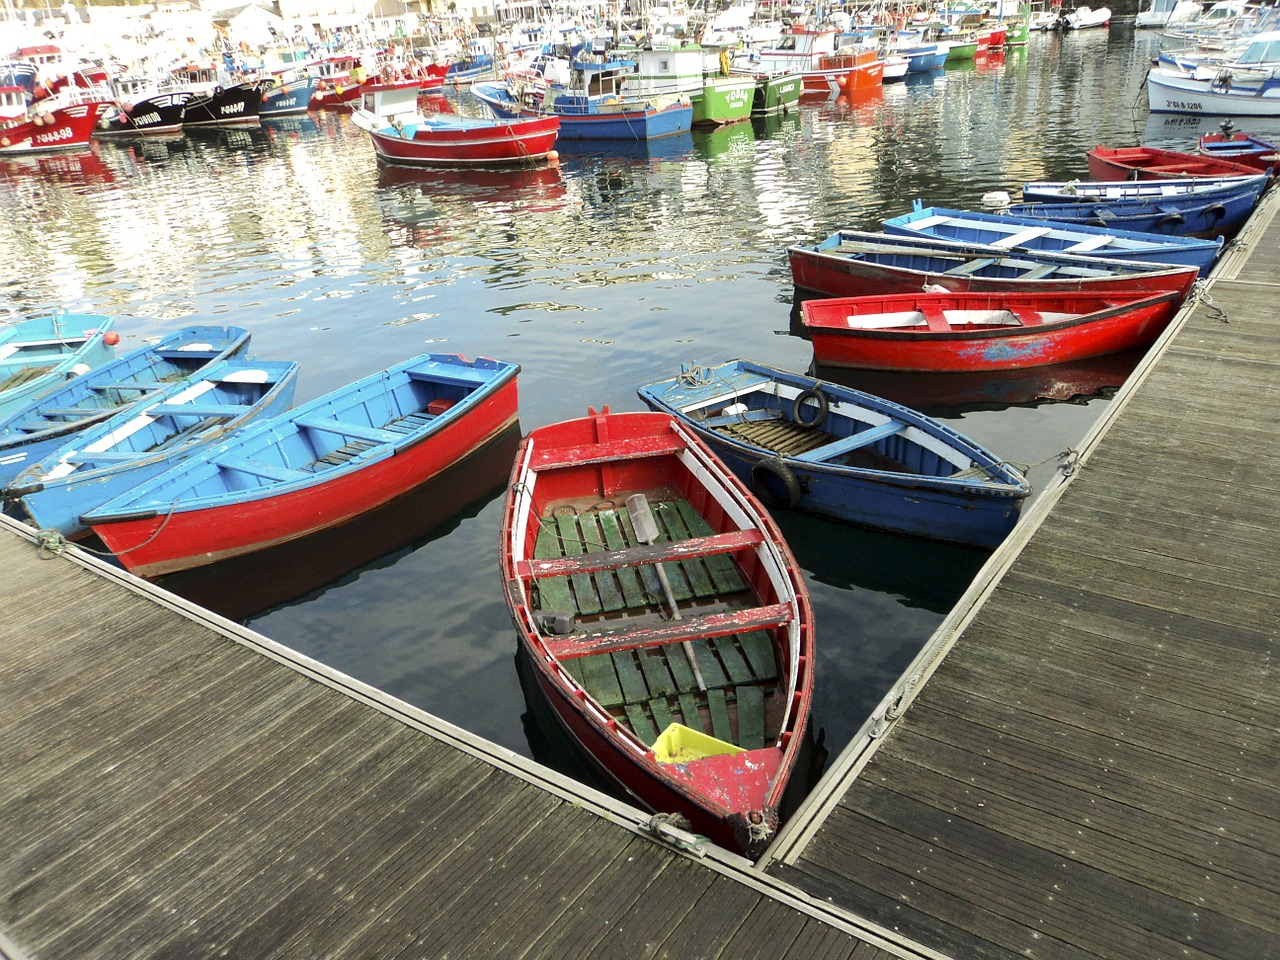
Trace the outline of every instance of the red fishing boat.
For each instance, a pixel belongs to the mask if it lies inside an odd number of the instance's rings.
[[[1263,172],[1280,172],[1280,145],[1258,136],[1235,131],[1233,122],[1229,118],[1220,125],[1220,132],[1201,134],[1198,143],[1198,150],[1201,155],[1254,167]]]
[[[1061,363],[1149,345],[1165,329],[1183,299],[1178,293],[1168,292],[1137,297],[1113,293],[1043,294],[936,293],[810,300],[802,304],[802,323],[813,343],[815,360],[820,364],[885,370],[955,372],[1010,369]]]
[[[88,101],[44,108],[37,105],[34,115],[0,124],[0,156],[82,148],[88,146],[97,123],[111,106],[107,101]]]
[[[1141,295],[1172,290],[1184,296],[1197,278],[1197,269],[1045,251],[1011,250],[1000,247],[841,229],[814,246],[791,245],[788,252],[795,288],[832,297],[846,297],[917,293],[926,289],[1015,293],[1027,291],[1066,293],[1099,289]]]
[[[812,612],[804,582],[777,526],[757,500],[699,439],[666,413],[611,413],[607,410],[533,431],[519,448],[504,510],[500,561],[509,607],[541,689],[561,723],[600,769],[650,810],[687,819],[690,829],[723,846],[755,855],[770,841],[779,823],[780,809],[806,738],[813,680]]]
[[[1100,145],[1087,153],[1089,175],[1092,179],[1102,181],[1143,180],[1168,178],[1241,176],[1257,174],[1257,168],[1244,163],[1197,154],[1142,146],[1111,148]]]

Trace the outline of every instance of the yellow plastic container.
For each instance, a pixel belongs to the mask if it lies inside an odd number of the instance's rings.
[[[671,723],[658,737],[653,745],[654,759],[661,763],[685,763],[706,757],[733,754],[744,752],[743,748],[708,735],[678,723]]]

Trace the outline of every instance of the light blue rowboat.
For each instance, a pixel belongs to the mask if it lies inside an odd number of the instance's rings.
[[[42,460],[27,467],[2,491],[6,504],[14,504],[32,525],[75,539],[89,532],[80,515],[185,459],[204,446],[219,441],[258,416],[274,416],[287,410],[293,401],[298,366],[295,362],[230,359],[218,364],[196,378],[175,385],[136,406],[128,407],[82,432]]]
[[[82,374],[112,358],[114,351],[109,339],[118,339],[111,331],[113,319],[103,315],[58,313],[0,327],[0,416],[5,415],[72,377]]]
[[[178,382],[185,381],[215,363],[240,354],[247,346],[251,335],[239,327],[195,326],[180,329],[58,386],[0,418],[0,488],[12,481],[21,471],[70,441],[74,435],[118,412],[122,408],[143,401]]]
[[[886,233],[969,243],[986,244],[1009,250],[1046,251],[1161,264],[1195,266],[1202,277],[1207,275],[1223,245],[1223,238],[1208,239],[1150,234],[1071,223],[936,207],[925,207],[917,199],[911,213],[883,220]]]
[[[978,444],[922,413],[861,391],[739,359],[716,367],[685,370],[681,376],[640,387],[639,397],[653,409],[674,415],[691,428],[770,508],[794,508],[885,531],[988,548],[996,547],[1013,527],[1032,488],[1021,472]]]

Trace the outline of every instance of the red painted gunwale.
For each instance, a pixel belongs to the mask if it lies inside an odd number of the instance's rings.
[[[514,377],[464,416],[452,421],[418,443],[356,471],[342,474],[327,482],[273,496],[210,508],[92,525],[95,532],[131,573],[146,577],[154,577],[249,553],[333,527],[383,504],[425,482],[480,447],[514,423],[517,417],[517,381]]]
[[[680,813],[690,821],[693,831],[728,849],[743,849],[735,826],[754,810],[776,816],[805,741],[812,693],[813,636],[811,607],[804,581],[777,525],[749,491],[702,442],[665,413],[610,413],[607,407],[600,413],[534,430],[518,450],[504,511],[500,562],[508,605],[542,692],[563,725],[600,770],[651,811]],[[545,637],[537,628],[530,600],[530,573],[541,505],[577,496],[621,501],[631,494],[675,485],[717,533],[767,543],[780,563],[795,599],[794,614],[799,633],[799,660],[791,663],[785,626],[772,630],[784,673],[795,671],[795,692],[789,719],[778,739],[761,749],[678,764],[658,763],[652,750],[596,703],[558,662],[559,648],[567,638]],[[763,607],[784,601],[773,593],[767,571],[754,549],[743,547],[735,555]],[[703,482],[724,490],[748,520],[742,527],[715,499]],[[681,456],[697,461],[704,480],[699,479],[682,463]],[[515,556],[516,532],[523,524],[524,550]],[[735,632],[732,619],[749,611],[727,613],[728,624],[720,633]],[[521,490],[528,490],[531,503],[521,506]]]
[[[1184,297],[1167,292],[1140,298],[1105,293],[1068,295],[1027,293],[1010,295],[925,293],[908,295],[808,300],[802,304],[802,322],[812,340],[816,362],[824,365],[901,371],[966,372],[1012,369],[1062,363],[1149,345],[1166,328]],[[1009,310],[1019,317],[1024,326],[970,325],[951,330],[941,318],[943,310]],[[867,318],[879,314],[913,311],[939,318],[914,327],[860,329],[850,326],[850,318]],[[1072,314],[1068,319],[1044,321],[1039,316],[1045,312]]]

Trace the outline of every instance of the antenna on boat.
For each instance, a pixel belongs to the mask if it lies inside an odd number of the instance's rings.
[[[650,545],[657,541],[660,533],[645,495],[637,493],[627,498],[626,503],[637,539],[643,544]],[[662,562],[654,565],[671,611],[673,620],[682,619]],[[685,639],[681,644],[696,678],[700,691],[706,692],[707,688],[689,641]]]

